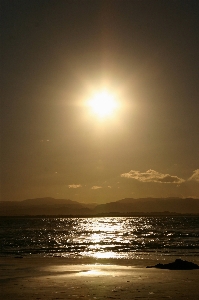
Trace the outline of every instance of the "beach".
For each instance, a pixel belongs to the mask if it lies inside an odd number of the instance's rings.
[[[60,257],[1,257],[0,262],[1,272],[0,276],[1,286],[1,299],[9,300],[42,299],[48,300],[63,299],[176,299],[190,299],[195,300],[199,298],[199,291],[198,287],[199,277],[199,270],[165,270],[153,268],[146,268],[146,266],[156,265],[157,260],[143,259],[128,260],[108,259],[77,258],[73,259]],[[165,263],[165,259],[157,261],[159,263]],[[171,262],[171,258],[166,261]]]

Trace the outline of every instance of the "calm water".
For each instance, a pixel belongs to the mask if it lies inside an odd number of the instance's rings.
[[[199,257],[199,217],[113,217],[91,218],[8,218],[1,217],[0,220],[0,256],[9,255],[32,255],[74,257],[119,258],[133,258],[153,255],[158,256],[163,256],[167,255],[176,256],[186,256]]]

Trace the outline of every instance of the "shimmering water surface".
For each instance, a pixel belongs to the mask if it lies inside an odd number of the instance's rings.
[[[0,255],[33,255],[73,257],[117,258],[135,258],[141,255],[143,256],[150,255],[199,256],[199,217],[112,217],[90,218],[17,218],[2,217],[0,220],[0,238],[1,242],[0,249]]]

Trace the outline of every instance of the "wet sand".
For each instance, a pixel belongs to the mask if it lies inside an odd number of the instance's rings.
[[[199,299],[199,270],[175,270],[147,269],[146,265],[155,265],[158,261],[150,260],[126,260],[109,259],[104,260],[86,259],[52,258],[33,257],[15,258],[2,257],[0,260],[0,281],[1,287],[0,291],[1,299],[7,300],[44,299],[48,300],[61,299],[125,299],[123,300],[132,299],[190,299],[194,300]],[[165,263],[165,260],[161,262]]]

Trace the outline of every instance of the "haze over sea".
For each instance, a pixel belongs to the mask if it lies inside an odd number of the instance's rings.
[[[151,217],[120,217],[72,218],[68,217],[64,218],[56,217],[0,217],[0,237],[1,241],[0,252],[0,256],[44,256],[80,258],[83,257],[98,258],[135,259],[146,258],[161,259],[170,256],[181,257],[182,259],[187,257],[192,260],[199,261],[199,217],[195,216],[155,216]]]

